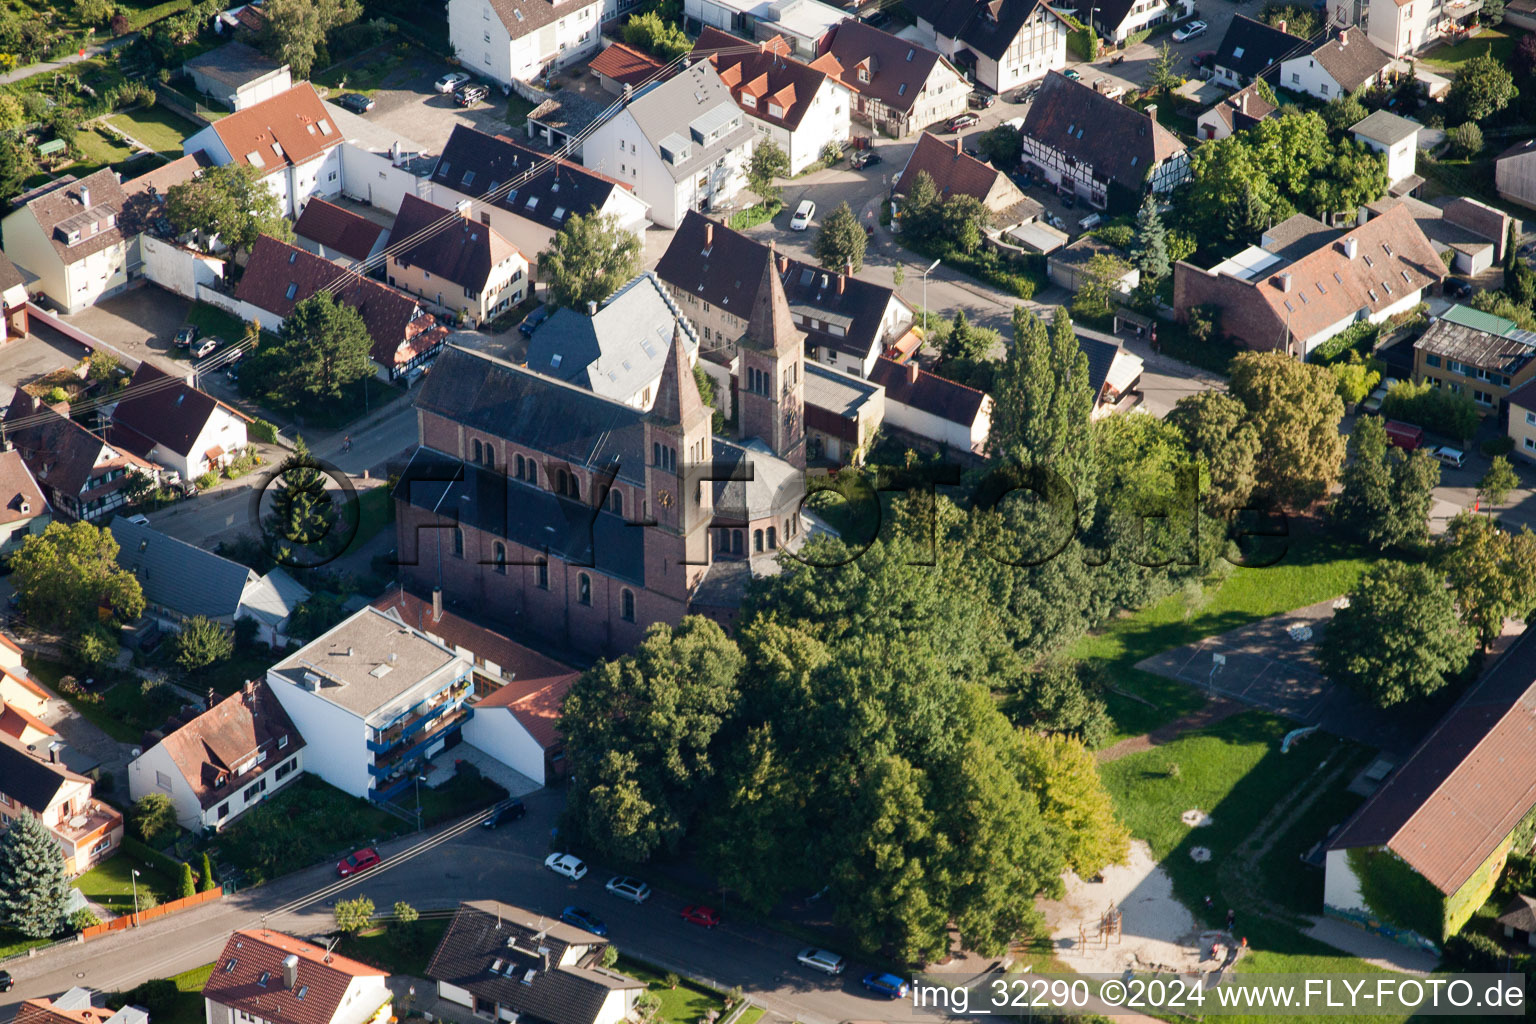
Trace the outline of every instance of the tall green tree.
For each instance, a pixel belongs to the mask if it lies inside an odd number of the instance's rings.
[[[899,205],[901,231],[903,235],[921,244],[935,236],[942,226],[943,205],[932,177],[924,170],[919,170],[911,182],[907,184]]]
[[[1340,473],[1345,445],[1338,429],[1344,410],[1332,376],[1324,366],[1298,362],[1279,352],[1242,352],[1232,361],[1230,392],[1246,406],[1261,443],[1257,463],[1258,493],[1265,498],[1291,508],[1302,508],[1324,497]]]
[[[229,248],[232,259],[237,259],[254,245],[258,237],[263,234],[282,239],[292,238],[292,234],[276,194],[266,185],[258,169],[249,164],[231,164],[208,167],[190,180],[171,186],[166,193],[166,214],[179,232],[198,231],[207,237],[215,236]]]
[[[989,349],[995,337],[995,333],[972,327],[963,309],[958,309],[940,346],[943,360],[947,363],[952,360],[978,361],[987,357]]]
[[[272,6],[262,8],[266,15],[264,27],[258,37],[260,47],[279,62],[289,64],[295,78],[308,78],[319,53],[323,52],[327,35],[334,29],[355,21],[364,11],[358,0],[267,0]]]
[[[0,836],[0,926],[30,938],[48,938],[59,932],[66,922],[65,912],[70,894],[63,853],[56,839],[40,821],[31,815],[23,813],[11,819],[8,827]]]
[[[1182,58],[1180,54],[1172,50],[1171,44],[1165,41],[1151,64],[1146,85],[1151,89],[1166,95],[1171,93],[1183,84],[1184,78],[1176,71]]]
[[[166,794],[152,791],[133,803],[126,817],[126,824],[130,833],[140,841],[151,844],[157,843],[160,837],[175,830],[177,824],[175,808]]]
[[[642,256],[640,242],[633,232],[622,227],[615,215],[595,213],[571,214],[539,259],[539,273],[546,285],[545,300],[552,306],[584,310],[588,302],[603,302],[640,271]]]
[[[195,672],[229,658],[233,653],[234,646],[232,634],[220,624],[202,615],[195,615],[185,620],[173,643],[177,663],[187,672]]]
[[[182,862],[178,882],[178,899],[186,899],[195,896],[197,891],[192,869],[189,863]]]
[[[717,769],[713,755],[713,738],[736,708],[742,657],[735,644],[710,620],[689,616],[675,629],[663,624],[653,626],[633,654],[592,667],[573,684],[562,707],[561,726],[572,761],[574,779],[566,817],[570,830],[602,854],[637,863],[662,853],[675,854],[706,800]]]
[[[1440,474],[1439,464],[1422,451],[1409,454],[1390,443],[1380,418],[1363,416],[1358,419],[1347,446],[1348,457],[1342,475],[1342,491],[1333,507],[1334,520],[1366,543],[1380,549],[1418,546],[1428,539],[1428,516]]]
[[[1026,730],[1020,735],[1025,769],[1040,802],[1043,817],[1070,869],[1088,878],[1109,864],[1122,863],[1129,845],[1129,834],[1117,818],[1113,802],[1102,782],[1093,753],[1080,739],[1063,735],[1047,735]]]
[[[339,512],[326,487],[326,477],[318,462],[313,459],[303,439],[298,437],[293,452],[278,466],[271,491],[270,509],[264,524],[269,541],[283,554],[291,557],[294,546],[309,547],[323,544],[330,536],[339,519]]]
[[[1458,69],[1455,79],[1446,97],[1447,123],[1459,123],[1467,121],[1481,122],[1501,111],[1520,94],[1510,71],[1488,53],[1483,53],[1463,62]]]
[[[820,266],[841,274],[850,265],[854,274],[862,269],[867,241],[866,234],[848,203],[844,201],[828,215],[823,220],[813,247],[813,254]]]
[[[328,291],[320,291],[298,302],[284,321],[280,337],[284,379],[292,391],[318,399],[337,399],[345,388],[374,374],[371,355],[373,340],[359,310],[346,302],[339,301]]]
[[[28,536],[12,559],[13,584],[22,609],[30,622],[76,633],[98,620],[98,608],[109,607],[116,622],[131,622],[144,612],[144,598],[138,579],[115,561],[119,547],[111,532],[87,522],[52,522],[43,533]]]
[[[1478,642],[1486,650],[1501,633],[1505,618],[1525,618],[1536,606],[1536,536],[1526,526],[1517,533],[1506,532],[1489,518],[1463,512],[1452,520],[1442,540],[1441,562],[1461,612],[1461,619],[1476,631]]]
[[[353,899],[337,901],[334,906],[333,913],[337,930],[349,934],[358,932],[370,927],[374,919],[375,905],[371,899],[366,896],[360,896]]]
[[[1479,501],[1489,506],[1490,515],[1494,506],[1502,504],[1513,490],[1519,486],[1520,481],[1506,456],[1494,456],[1491,460],[1489,468],[1479,482],[1477,490]]]
[[[781,189],[774,183],[775,179],[789,177],[791,168],[789,160],[783,149],[771,139],[761,138],[754,149],[747,168],[747,183],[749,188],[765,202],[779,200],[781,196]]]
[[[1119,256],[1109,252],[1098,252],[1091,256],[1084,267],[1079,282],[1079,287],[1072,304],[1073,314],[1086,318],[1109,316],[1122,295],[1117,286],[1130,268]]]
[[[217,887],[218,883],[215,878],[214,872],[208,852],[206,850],[201,853],[201,860],[199,874],[199,891],[209,891]]]
[[[1014,167],[1019,163],[1022,147],[1022,138],[1018,128],[1004,124],[995,127],[981,134],[977,142],[978,150],[982,157],[996,167],[1004,170]]]
[[[1369,569],[1349,595],[1349,604],[1335,613],[1319,646],[1319,659],[1328,676],[1357,690],[1382,708],[1435,694],[1465,667],[1475,644],[1474,632],[1458,622],[1452,599],[1438,575],[1425,565],[1388,561]]]
[[[1261,444],[1257,428],[1249,421],[1247,409],[1241,401],[1223,392],[1211,390],[1197,393],[1178,400],[1166,419],[1182,433],[1192,454],[1207,463],[1210,481],[1206,507],[1214,514],[1222,515],[1246,506],[1257,482],[1256,469]]]
[[[993,459],[1049,468],[1077,486],[1080,499],[1092,485],[1093,466],[1092,437],[1088,429],[1095,397],[1089,383],[1087,358],[1076,337],[1066,310],[1058,308],[1049,328],[1031,312],[1017,307],[1013,315],[1014,343],[998,376],[992,427],[988,439],[989,454]]]
[[[1167,240],[1167,233],[1158,209],[1158,203],[1154,194],[1149,192],[1137,212],[1134,240],[1131,252],[1132,263],[1140,272],[1142,280],[1154,282],[1166,277],[1171,270]]]

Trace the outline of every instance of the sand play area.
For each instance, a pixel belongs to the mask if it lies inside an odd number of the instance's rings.
[[[1208,959],[1212,943],[1220,943],[1224,955],[1229,938],[1222,930],[1204,928],[1173,895],[1170,877],[1157,866],[1146,843],[1132,841],[1127,864],[1105,868],[1100,882],[1087,882],[1069,871],[1065,877],[1067,889],[1064,899],[1039,903],[1057,950],[1057,958],[1075,971],[1087,973],[1118,973],[1128,968],[1139,970],[1172,969],[1179,972],[1215,969],[1220,962]],[[1101,936],[1100,923],[1112,905],[1119,910],[1119,941],[1111,934]]]

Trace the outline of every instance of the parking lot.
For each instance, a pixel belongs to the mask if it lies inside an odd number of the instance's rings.
[[[495,87],[488,99],[466,110],[457,106],[453,96],[436,93],[434,86],[436,80],[456,68],[413,47],[402,54],[389,50],[375,50],[330,69],[320,78],[332,88],[332,98],[339,93],[358,91],[372,97],[375,107],[362,117],[421,145],[426,153],[440,153],[455,125],[464,124],[491,134],[511,132],[506,119],[508,99]]]
[[[138,359],[147,359],[177,376],[185,373],[185,364],[178,365],[169,355],[175,333],[184,321],[190,302],[154,285],[148,284],[98,303],[65,319],[72,325]]]
[[[58,370],[74,366],[86,355],[84,347],[39,324],[29,335],[0,347],[0,402],[7,406],[18,388]]]

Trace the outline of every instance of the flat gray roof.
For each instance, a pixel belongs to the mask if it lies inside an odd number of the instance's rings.
[[[805,373],[804,382],[806,403],[848,416],[870,401],[881,388],[878,384],[807,361],[804,365]]]

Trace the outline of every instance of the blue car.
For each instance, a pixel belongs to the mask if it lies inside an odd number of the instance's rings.
[[[894,974],[886,973],[881,974],[871,973],[863,977],[862,984],[867,990],[892,1000],[906,998],[910,987],[907,982]]]
[[[585,930],[600,937],[607,935],[608,928],[601,920],[587,910],[574,906],[566,906],[561,914],[561,920],[566,923]]]

